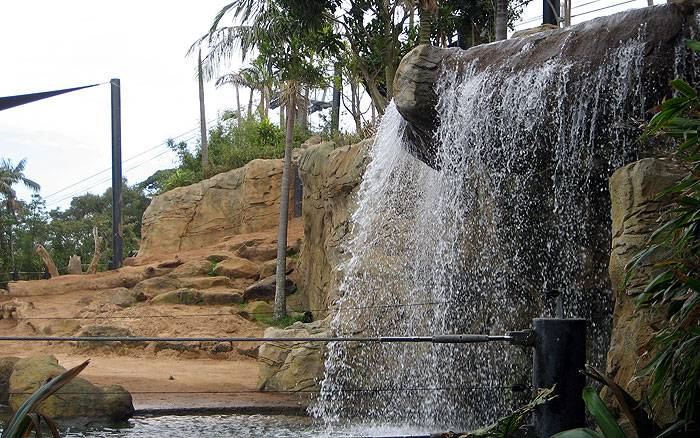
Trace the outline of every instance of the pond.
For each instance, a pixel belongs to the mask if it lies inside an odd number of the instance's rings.
[[[258,438],[262,437],[291,438],[346,438],[429,435],[427,431],[406,430],[405,428],[383,427],[360,427],[348,425],[335,427],[331,430],[323,423],[311,417],[300,415],[270,415],[227,414],[223,415],[148,415],[136,416],[120,426],[64,426],[60,428],[61,438],[195,438],[199,437],[214,438]],[[7,416],[0,412],[0,428],[4,427]]]

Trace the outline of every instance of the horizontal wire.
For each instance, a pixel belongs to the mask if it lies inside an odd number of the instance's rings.
[[[478,343],[496,341],[514,341],[513,335],[489,335],[463,334],[461,335],[408,336],[342,337],[317,336],[297,337],[166,337],[153,337],[83,336],[70,337],[62,336],[0,336],[0,341],[38,341],[61,342],[244,342],[248,341],[265,342],[275,341],[280,342],[354,342],[403,343]]]

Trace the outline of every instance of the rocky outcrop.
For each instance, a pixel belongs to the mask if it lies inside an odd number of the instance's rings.
[[[89,418],[93,420],[100,420],[123,421],[131,417],[134,412],[131,396],[123,387],[116,385],[105,387],[97,387],[84,379],[76,377],[57,392],[42,403],[40,411],[54,418]],[[9,405],[15,412],[24,401],[44,383],[47,379],[55,377],[66,371],[53,356],[43,355],[30,357],[16,361],[9,382]]]
[[[0,405],[7,405],[9,400],[9,381],[13,371],[15,365],[20,359],[16,357],[0,357]]]
[[[211,178],[189,186],[177,188],[154,198],[143,215],[142,240],[138,258],[146,257],[156,254],[162,254],[198,248],[215,243],[220,239],[227,236],[264,230],[277,226],[279,218],[279,202],[280,198],[283,160],[253,160],[241,168],[217,175]]]
[[[325,342],[298,342],[268,341],[261,344],[258,351],[258,358],[260,365],[258,388],[262,390],[275,391],[279,390],[288,391],[300,391],[317,390],[324,374],[324,364]],[[272,327],[265,330],[264,336],[274,338],[313,337],[330,337],[329,319],[305,324],[299,321],[284,329],[279,329]]]
[[[21,281],[8,283],[8,295],[17,297],[53,294],[60,294],[78,291],[113,289],[122,287],[132,288],[143,280],[168,274],[172,269],[149,265],[145,266],[124,267],[118,270],[101,272],[93,275],[64,275],[45,280]]]
[[[341,245],[347,241],[349,237],[351,215],[356,208],[354,197],[369,160],[367,153],[373,140],[366,140],[355,145],[338,148],[332,143],[326,142],[309,148],[302,155],[299,166],[300,174],[304,187],[304,192],[302,216],[304,223],[304,237],[297,269],[297,280],[305,308],[314,310],[327,308],[338,296],[337,290],[340,280],[340,274],[336,268],[344,259],[344,253]]]
[[[443,70],[455,71],[459,74],[476,75],[485,71],[500,75],[499,83],[505,84],[555,61],[560,65],[567,65],[566,88],[573,90],[597,90],[600,84],[590,84],[597,79],[590,72],[598,71],[607,60],[605,54],[641,43],[645,48],[640,64],[639,92],[643,94],[648,102],[658,102],[670,89],[666,86],[676,73],[673,68],[676,54],[675,45],[679,39],[688,38],[695,24],[695,9],[697,2],[688,1],[681,4],[672,4],[651,8],[643,8],[594,20],[581,25],[473,47],[467,50],[419,46],[405,56],[398,67],[394,84],[394,97],[398,110],[409,123],[406,136],[412,146],[410,152],[431,166],[436,166],[436,150],[433,136],[439,123],[436,110],[438,99],[436,84]],[[536,121],[532,131],[558,122],[546,117]],[[615,114],[620,119],[628,119],[627,114]],[[598,136],[604,135],[605,128],[597,131]],[[601,137],[598,144],[607,144]],[[556,97],[557,91],[553,89],[551,95]]]
[[[675,184],[682,177],[676,165],[668,160],[644,159],[617,170],[610,179],[610,189],[612,204],[612,229],[613,237],[609,271],[614,290],[620,291],[626,275],[625,265],[648,243],[651,235],[659,226],[658,220],[660,213],[668,204],[669,197],[659,197],[659,193]],[[635,269],[626,289],[616,294],[611,342],[607,357],[607,372],[620,385],[640,401],[647,388],[648,378],[633,379],[636,373],[640,371],[653,356],[639,356],[638,351],[665,322],[663,312],[646,308],[635,309],[637,298],[648,282],[656,276],[663,267],[653,266],[670,253],[661,248]],[[658,410],[661,422],[673,420],[672,410],[668,405]]]

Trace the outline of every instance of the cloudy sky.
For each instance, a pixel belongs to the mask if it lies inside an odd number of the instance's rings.
[[[198,93],[195,73],[196,59],[185,55],[192,42],[207,31],[215,15],[226,2],[207,0],[124,0],[117,2],[79,0],[4,1],[0,9],[0,49],[3,65],[0,75],[0,96],[10,96],[100,83],[104,85],[51,98],[0,112],[0,157],[11,159],[14,164],[27,158],[26,176],[38,182],[49,209],[67,207],[72,197],[86,192],[101,193],[111,184],[110,88],[108,83],[111,78],[120,78],[122,88],[122,151],[124,174],[130,184],[140,182],[159,169],[174,167],[176,157],[163,145],[166,139],[190,140],[192,145],[198,137]],[[574,23],[619,10],[645,6],[647,0],[575,0],[574,7]],[[234,106],[235,98],[232,88],[214,89],[212,85],[206,85],[207,120],[213,120],[220,111]],[[541,0],[535,0],[523,16],[525,23],[516,28],[534,27],[541,21]],[[29,192],[17,186],[19,198],[29,200]],[[593,14],[583,14],[588,11],[613,5],[617,6]]]

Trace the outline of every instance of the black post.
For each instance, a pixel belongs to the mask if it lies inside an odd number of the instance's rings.
[[[536,438],[546,438],[561,431],[585,426],[585,414],[582,393],[586,378],[578,371],[585,368],[586,344],[585,340],[586,330],[586,319],[577,319],[542,318],[534,320],[535,344],[533,362],[533,388],[550,388],[556,384],[555,399],[537,407],[534,413],[534,429]]]
[[[19,282],[19,273],[17,268],[14,268],[13,271],[13,281],[17,282],[18,280]]]
[[[122,170],[121,147],[121,121],[120,98],[120,79],[111,79],[111,108],[112,130],[112,188],[113,192],[112,201],[113,241],[113,261],[112,265],[113,269],[118,269],[122,267],[123,257],[123,240],[122,217]]]
[[[551,24],[559,27],[560,9],[560,0],[543,0],[543,24]]]

